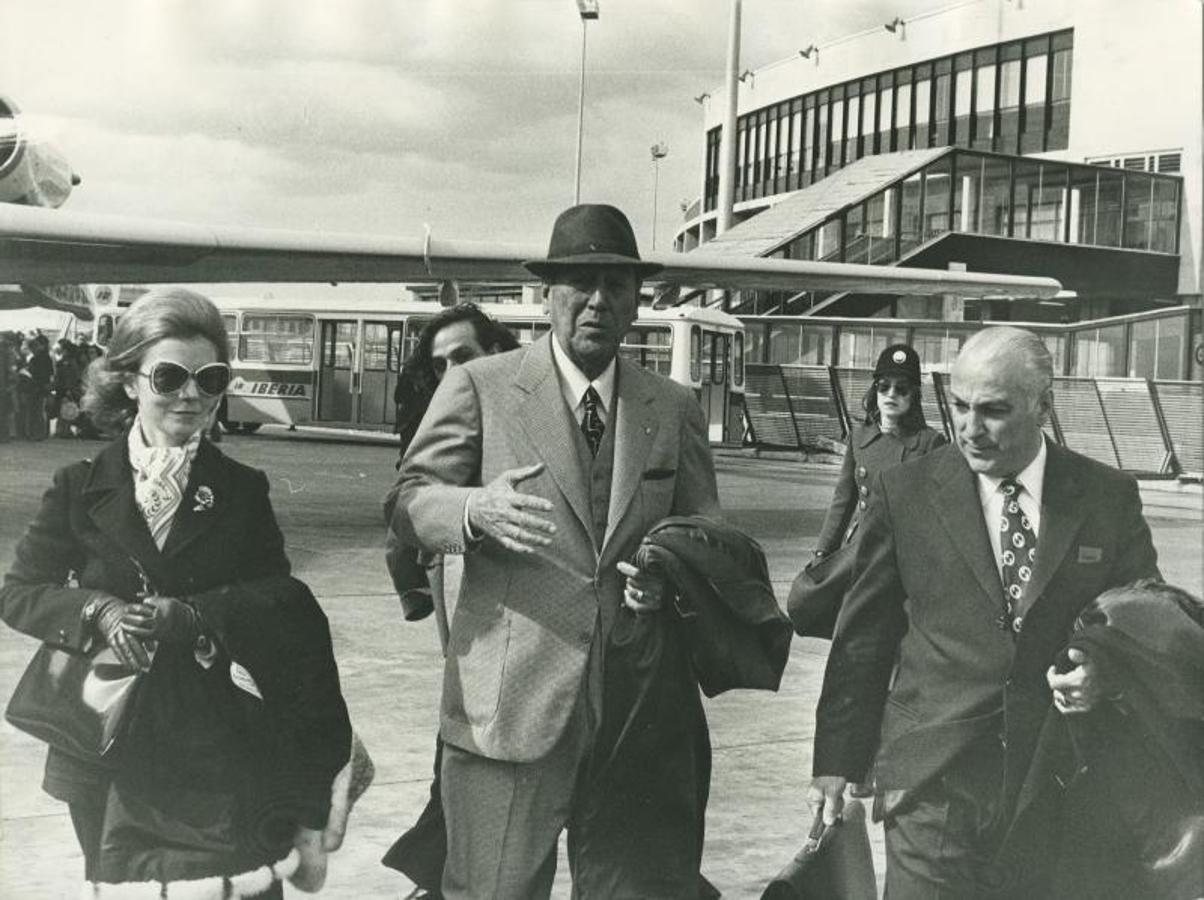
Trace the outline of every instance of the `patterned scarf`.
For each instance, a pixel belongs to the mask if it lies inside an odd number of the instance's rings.
[[[141,419],[138,415],[129,433],[128,442],[128,454],[133,471],[136,503],[158,548],[163,549],[176,512],[180,505],[188,482],[192,463],[200,443],[203,429],[199,430],[181,447],[148,447],[143,435]]]

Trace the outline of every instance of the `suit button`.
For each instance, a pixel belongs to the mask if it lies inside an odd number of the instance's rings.
[[[859,492],[862,497],[868,496],[869,491],[868,487],[864,485],[860,485]]]
[[[865,466],[860,466],[857,470],[857,476],[860,478],[865,478],[867,475],[867,470]]]
[[[61,643],[66,643],[68,637],[66,629],[59,629],[58,636]]]
[[[863,510],[867,509],[868,504],[867,503],[864,499],[859,502],[859,508]]]

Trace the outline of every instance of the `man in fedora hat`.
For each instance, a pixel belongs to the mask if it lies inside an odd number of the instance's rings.
[[[437,553],[465,553],[464,572],[447,648],[441,709],[443,796],[450,845],[442,884],[445,897],[539,898],[551,893],[559,833],[569,829],[570,863],[579,895],[696,897],[702,831],[693,820],[672,831],[691,834],[689,851],[646,866],[615,850],[615,842],[588,840],[575,817],[583,791],[581,772],[594,744],[603,703],[606,642],[620,617],[654,617],[661,605],[661,583],[628,563],[649,527],[668,515],[715,514],[719,506],[704,414],[690,390],[617,356],[621,340],[637,317],[641,281],[661,267],[641,260],[630,224],[622,212],[607,205],[579,205],[562,213],[554,225],[547,258],[526,264],[541,280],[552,332],[525,348],[473,361],[446,374],[410,447],[389,500],[394,503],[390,527],[398,540]],[[664,824],[633,808],[627,845],[637,848]]]

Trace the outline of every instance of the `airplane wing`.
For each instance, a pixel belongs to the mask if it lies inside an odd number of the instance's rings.
[[[546,248],[511,244],[370,235],[335,234],[227,227],[83,214],[0,203],[0,284],[124,283],[129,284],[270,282],[289,283],[433,283],[448,280],[534,281],[521,262],[544,257]],[[862,293],[1047,298],[1057,295],[1061,284],[1050,278],[759,258],[713,260],[694,254],[649,253],[644,258],[666,266],[653,282],[702,288],[852,291]]]

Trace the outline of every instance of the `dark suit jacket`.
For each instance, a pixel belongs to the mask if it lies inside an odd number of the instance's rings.
[[[544,471],[519,485],[520,490],[549,499],[557,532],[551,546],[529,555],[516,554],[487,539],[465,556],[464,574],[451,626],[444,676],[441,733],[446,741],[491,759],[529,762],[545,755],[563,733],[584,682],[592,642],[618,616],[624,581],[614,565],[631,557],[650,526],[669,515],[718,513],[717,493],[704,416],[691,390],[620,358],[617,362],[617,403],[606,427],[614,429],[614,463],[605,534],[595,534],[589,496],[589,475],[578,452],[579,428],[564,400],[551,351],[549,335],[529,347],[482,358],[452,369],[443,379],[403,463],[397,483],[385,503],[397,541],[436,553],[464,553],[464,509],[470,490],[513,468],[543,462]]]
[[[947,442],[945,435],[926,426],[913,434],[897,435],[883,432],[877,425],[853,425],[832,501],[815,545],[817,550],[829,554],[854,537],[872,498],[873,485],[881,472],[922,455]]]
[[[1037,557],[1030,589],[1036,596],[1018,637],[996,625],[1005,601],[973,474],[956,447],[943,447],[910,464],[887,471],[879,479],[877,497],[864,522],[857,553],[857,575],[839,616],[818,708],[813,772],[863,780],[876,759],[877,785],[882,789],[914,791],[942,772],[966,748],[985,737],[997,738],[1004,749],[1005,785],[1014,793],[1027,770],[1035,741],[1051,700],[1044,673],[1067,642],[1075,617],[1084,606],[1106,588],[1157,574],[1156,556],[1134,478],[1057,446],[1048,446]]]
[[[202,441],[192,467],[189,483],[163,550],[158,550],[134,501],[133,478],[124,436],[103,448],[93,461],[83,461],[58,470],[38,512],[18,546],[14,564],[0,589],[0,617],[11,627],[53,645],[79,650],[89,647],[96,634],[81,621],[83,607],[95,592],[104,592],[131,601],[142,588],[134,559],[144,568],[155,591],[168,596],[192,596],[239,581],[289,573],[290,567],[268,496],[268,481],[264,474],[227,458],[208,441]],[[51,748],[47,763],[45,788],[54,796],[69,802],[106,779],[102,772]],[[196,493],[202,485],[210,488],[214,502],[210,508],[197,510]],[[191,654],[191,649],[162,647],[159,652]],[[67,584],[72,572],[78,586]]]

